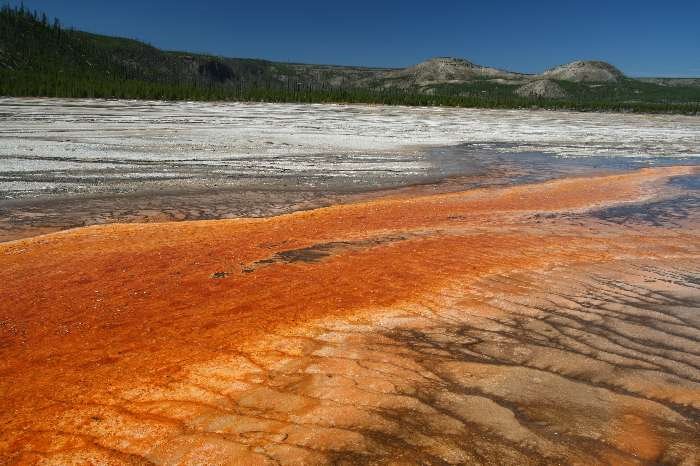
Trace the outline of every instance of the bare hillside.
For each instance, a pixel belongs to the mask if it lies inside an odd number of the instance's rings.
[[[393,71],[386,74],[385,77],[395,79],[405,80],[420,86],[441,83],[455,83],[466,82],[478,79],[494,79],[520,82],[529,77],[527,75],[475,64],[465,59],[448,57],[436,57],[407,68]]]
[[[562,87],[554,81],[546,79],[541,80],[536,80],[524,85],[516,90],[515,93],[521,97],[540,98],[563,98],[568,96]]]
[[[600,61],[576,61],[553,68],[544,72],[542,76],[551,79],[578,82],[617,82],[625,78],[624,74],[614,66],[608,63]]]

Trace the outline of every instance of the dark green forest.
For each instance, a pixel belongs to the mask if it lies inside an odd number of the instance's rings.
[[[262,60],[227,58],[206,55],[163,51],[137,40],[105,36],[64,28],[58,19],[50,19],[44,14],[19,7],[4,6],[0,10],[0,96],[38,96],[76,98],[112,98],[178,100],[293,102],[316,103],[363,103],[420,106],[446,106],[496,108],[538,108],[592,111],[700,113],[700,87],[684,86],[666,86],[630,79],[598,86],[559,81],[569,97],[562,99],[524,98],[515,94],[515,86],[476,80],[466,83],[438,85],[428,91],[414,87],[388,87],[374,77],[372,69],[281,63]]]

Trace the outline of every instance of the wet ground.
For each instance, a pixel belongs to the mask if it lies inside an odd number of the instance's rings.
[[[0,457],[10,464],[93,462],[116,464],[606,464],[698,464],[700,418],[700,227],[700,212],[692,204],[680,212],[671,200],[695,195],[700,172],[694,167],[664,167],[605,175],[429,195],[408,189],[384,198],[263,219],[92,227],[0,245],[0,333],[0,387],[5,409],[0,415]]]
[[[210,105],[13,99],[0,103],[0,175],[0,284],[0,464],[305,464],[539,465],[543,464],[700,465],[700,169],[697,162],[697,118],[326,106]],[[53,160],[55,150],[73,152],[72,160]],[[92,226],[40,236],[35,235],[82,225]],[[187,221],[244,216],[235,220]]]
[[[264,176],[252,169],[248,174],[235,176],[236,187],[224,182],[217,184],[209,179],[210,186],[170,186],[157,190],[147,184],[128,193],[114,192],[86,194],[55,193],[0,200],[0,242],[76,227],[109,223],[154,222],[272,216],[342,203],[354,202],[398,193],[397,188],[410,187],[413,192],[450,192],[488,186],[503,186],[544,181],[562,177],[612,173],[647,167],[700,164],[700,158],[674,157],[616,157],[562,156],[544,153],[505,153],[467,145],[447,147],[423,148],[420,157],[429,168],[420,174],[395,175],[389,178],[383,175],[366,173],[363,184],[356,183],[353,177],[325,177],[317,173],[303,180],[282,178],[276,175]]]
[[[476,187],[540,181],[561,176],[584,175],[649,166],[698,163],[700,151],[700,122],[689,117],[522,111],[322,105],[222,104],[42,99],[0,99],[0,242],[74,227],[115,222],[143,222],[265,216],[365,199],[399,187],[435,185],[437,191],[452,191]]]

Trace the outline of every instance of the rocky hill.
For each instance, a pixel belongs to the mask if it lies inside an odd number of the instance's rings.
[[[388,78],[400,82],[405,86],[412,85],[424,86],[433,84],[456,83],[466,82],[481,79],[496,79],[506,82],[519,82],[526,79],[526,75],[475,64],[465,59],[449,57],[436,57],[407,68],[386,73],[381,77]]]
[[[462,83],[478,80],[487,80],[498,84],[521,85],[532,82],[536,84],[528,88],[535,89],[552,88],[552,80],[575,82],[603,82],[608,83],[621,81],[626,79],[625,75],[613,65],[600,61],[577,61],[559,66],[539,74],[528,74],[511,71],[475,64],[465,59],[449,57],[438,57],[430,59],[408,68],[380,73],[378,77],[392,80],[397,86],[404,87],[410,85],[425,86],[437,84]],[[543,79],[548,82],[543,84]]]
[[[550,79],[561,80],[575,82],[618,82],[625,79],[625,75],[619,70],[611,64],[600,61],[575,61],[570,63],[553,68],[544,72],[541,76]]]

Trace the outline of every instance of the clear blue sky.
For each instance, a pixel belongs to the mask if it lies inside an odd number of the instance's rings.
[[[269,0],[238,1],[210,0],[24,0],[25,6],[59,17],[64,24],[92,32],[138,38],[164,49],[202,52],[235,57],[249,57],[298,62],[400,67],[413,64],[433,56],[453,56],[466,58],[477,63],[534,73],[576,59],[599,59],[611,62],[632,76],[700,76],[700,0],[607,0],[570,1],[528,0],[451,1],[437,0],[412,1],[350,0],[341,1]]]

